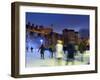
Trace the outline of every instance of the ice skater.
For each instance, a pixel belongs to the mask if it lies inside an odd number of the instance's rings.
[[[45,48],[43,44],[42,44],[39,49],[38,52],[40,49],[40,54],[41,56],[40,55],[41,59],[44,59],[44,54]]]
[[[63,47],[64,55],[66,53],[66,49],[67,51],[65,44]]]
[[[64,55],[63,49],[63,45],[61,40],[57,40],[56,49],[56,56],[58,64],[58,65],[62,65],[63,53]]]
[[[67,52],[68,52],[66,61],[66,65],[68,65],[69,62],[72,62],[73,65],[74,63],[75,58],[74,58],[76,50],[75,51],[75,46],[73,41],[70,41],[67,45]]]
[[[31,47],[31,54],[33,51],[33,47]]]
[[[27,45],[26,50],[28,53],[28,47]]]
[[[54,51],[54,45],[52,43],[49,47],[49,50],[51,54],[51,58],[53,58],[53,57],[54,53],[53,55]]]

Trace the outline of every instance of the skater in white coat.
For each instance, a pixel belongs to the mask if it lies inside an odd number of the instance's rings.
[[[64,55],[63,49],[63,45],[61,40],[57,40],[56,49],[56,56],[58,65],[62,65],[63,53]]]

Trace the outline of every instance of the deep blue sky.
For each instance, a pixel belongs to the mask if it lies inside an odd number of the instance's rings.
[[[55,32],[57,32],[61,33],[63,29],[67,28],[70,29],[74,29],[75,31],[79,31],[81,29],[89,29],[89,15],[80,15],[66,14],[56,14],[44,13],[40,13],[26,12],[26,23],[31,22],[29,23],[34,23],[36,25],[42,25],[48,27],[52,26],[50,25],[53,24],[53,27],[52,27]]]

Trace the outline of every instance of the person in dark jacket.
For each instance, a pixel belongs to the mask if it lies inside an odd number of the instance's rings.
[[[65,55],[66,52],[66,46],[64,44],[63,49]]]
[[[74,63],[74,57],[76,50],[75,51],[75,46],[73,42],[69,42],[67,45],[67,53],[68,51],[67,58],[67,63],[66,63],[67,65],[69,61],[70,62],[71,61],[73,65]]]
[[[49,50],[51,54],[51,58],[53,58],[53,55],[55,54],[53,54],[55,50],[54,45],[55,44],[51,44],[50,46],[49,44]]]
[[[51,58],[53,58],[53,49],[50,47],[49,46],[49,50],[51,54]]]
[[[31,52],[33,52],[33,47],[31,47]]]
[[[45,48],[43,44],[42,44],[39,49],[40,51],[41,59],[44,59],[44,54]]]

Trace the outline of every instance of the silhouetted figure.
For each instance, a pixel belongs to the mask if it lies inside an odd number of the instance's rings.
[[[31,52],[33,52],[33,47],[31,47]]]
[[[52,43],[49,47],[49,51],[51,52],[51,58],[53,58],[54,49],[54,45]]]
[[[66,46],[64,44],[63,49],[65,55],[66,50]]]
[[[51,47],[50,46],[49,50],[51,54],[51,58],[53,58],[53,51]]]
[[[39,49],[40,51],[41,59],[44,59],[44,54],[45,48],[43,44],[42,44]]]
[[[74,56],[76,49],[75,51],[75,46],[73,42],[69,42],[67,45],[67,52],[68,50],[67,59],[67,63],[66,63],[67,65],[69,61],[70,62],[71,61],[73,65],[74,63]]]
[[[28,47],[26,47],[26,51],[28,52]]]

